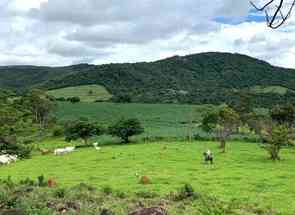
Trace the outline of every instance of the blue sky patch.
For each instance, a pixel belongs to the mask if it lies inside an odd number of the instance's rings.
[[[223,16],[217,17],[213,20],[219,23],[234,25],[237,25],[246,22],[265,22],[265,16],[261,15],[254,14],[252,13],[245,17],[235,17]]]

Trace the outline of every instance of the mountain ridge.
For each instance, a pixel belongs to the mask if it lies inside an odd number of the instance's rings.
[[[249,56],[236,53],[210,52],[181,56],[175,56],[151,62],[123,63],[95,65],[89,64],[78,64],[69,66],[59,67],[19,66],[0,67],[0,88],[5,88],[12,89],[22,92],[32,88],[55,89],[72,86],[82,85],[97,84],[102,85],[115,96],[126,95],[134,102],[163,103],[196,103],[194,104],[231,102],[238,99],[237,92],[250,94],[254,103],[262,103],[264,105],[295,101],[295,70],[274,66],[265,61],[254,58]],[[250,89],[257,86],[264,87],[277,86],[282,87],[287,89],[285,95],[277,95],[274,93],[259,93],[254,96]]]

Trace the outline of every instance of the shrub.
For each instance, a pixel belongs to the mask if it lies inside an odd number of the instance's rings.
[[[52,134],[53,137],[60,137],[64,135],[64,129],[60,126],[58,126],[54,128]]]
[[[174,200],[179,201],[181,201],[188,198],[193,198],[198,197],[197,192],[196,194],[192,186],[193,185],[187,184],[186,184],[182,187],[181,187],[174,197]]]
[[[38,176],[37,179],[38,180],[37,184],[39,187],[43,187],[47,186],[47,183],[44,176],[42,175],[40,176]]]
[[[154,192],[144,191],[139,191],[141,192],[137,192],[136,195],[138,197],[147,199],[151,198],[155,198],[158,197],[158,194]]]
[[[125,192],[121,191],[116,191],[115,196],[119,198],[123,199],[127,197],[127,194]]]
[[[102,192],[107,195],[109,195],[113,193],[113,189],[109,186],[105,186],[102,188]]]
[[[22,185],[34,186],[35,185],[35,181],[30,179],[31,178],[26,178],[25,180],[21,180],[20,183]]]
[[[78,97],[69,97],[71,98],[67,98],[67,102],[68,101],[74,104],[77,103],[78,103],[82,100]]]
[[[57,101],[65,102],[66,100],[67,99],[63,97],[60,97],[55,99]]]
[[[34,141],[31,139],[27,139],[23,141],[24,146],[25,145],[29,145],[33,143]]]
[[[22,144],[13,143],[10,143],[6,144],[1,144],[0,147],[0,151],[5,154],[16,155],[21,159],[25,159],[30,158],[32,149],[32,146],[30,146]]]
[[[59,199],[65,198],[66,194],[66,190],[63,188],[57,188],[59,189],[55,190],[54,195],[56,198],[61,198]]]
[[[119,103],[131,103],[132,101],[132,99],[129,95],[125,94],[120,94],[122,95],[113,96],[111,99],[112,102]]]

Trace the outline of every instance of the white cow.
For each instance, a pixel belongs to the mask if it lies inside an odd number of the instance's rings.
[[[93,143],[94,148],[99,151],[101,150],[101,147],[98,147],[98,143],[96,142],[97,143]]]
[[[17,160],[17,155],[10,155],[6,154],[4,155],[0,155],[0,164],[5,165],[10,164],[12,162],[16,162]]]
[[[54,155],[62,155],[70,153],[74,151],[75,151],[75,147],[68,147],[60,149],[55,149],[54,151]]]

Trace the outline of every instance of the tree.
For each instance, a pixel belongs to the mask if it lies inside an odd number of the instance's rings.
[[[220,141],[220,147],[222,150],[222,152],[225,152],[226,147],[226,143],[230,136],[236,132],[237,131],[240,124],[240,118],[238,114],[231,108],[227,106],[223,106],[220,110],[210,112],[206,114],[202,121],[202,127],[205,131],[209,132],[213,132],[218,140]]]
[[[95,123],[90,122],[87,120],[77,120],[79,121],[71,122],[67,123],[65,130],[65,135],[66,141],[71,141],[75,140],[82,139],[85,145],[87,145],[88,141],[88,139],[92,137],[101,135],[104,133],[104,129]]]
[[[270,159],[275,160],[280,160],[280,156],[279,155],[282,148],[286,145],[291,143],[290,140],[290,131],[288,127],[284,125],[280,125],[275,123],[273,123],[265,125],[265,128],[261,133],[265,143],[262,147],[269,153],[270,157]]]
[[[293,105],[287,104],[289,105],[278,105],[273,108],[270,112],[270,115],[273,121],[274,120],[276,122],[281,125],[285,125],[289,127],[291,127],[294,125],[295,121],[295,108]]]
[[[295,0],[278,0],[280,1],[273,0],[269,0],[262,5],[263,6],[257,6],[252,0],[251,2],[252,6],[257,10],[260,11],[264,11],[265,13],[266,18],[267,26],[273,29],[276,29],[282,26],[287,20],[290,16],[292,11],[294,8],[295,4]],[[271,13],[273,14],[269,14],[269,11],[273,12]],[[284,9],[286,9],[286,11],[284,14]]]
[[[115,136],[121,138],[123,143],[128,143],[131,141],[128,139],[132,136],[142,134],[144,131],[144,129],[141,124],[139,120],[135,119],[129,119],[125,120],[123,119],[121,120],[120,120],[113,125],[108,128],[108,133],[113,136]]]
[[[279,155],[282,148],[287,145],[291,144],[291,140],[294,138],[295,118],[295,110],[294,106],[290,105],[284,105],[282,106],[277,106],[271,109],[269,116],[259,117],[257,115],[253,114],[254,117],[248,122],[251,122],[250,127],[253,127],[255,131],[261,138],[264,144],[261,146],[270,154],[270,159],[275,160],[281,160]]]
[[[230,107],[239,114],[240,118],[243,123],[247,123],[246,122],[248,118],[248,114],[252,112],[251,95],[247,92],[241,91],[236,93],[238,97],[236,101],[231,102]]]

